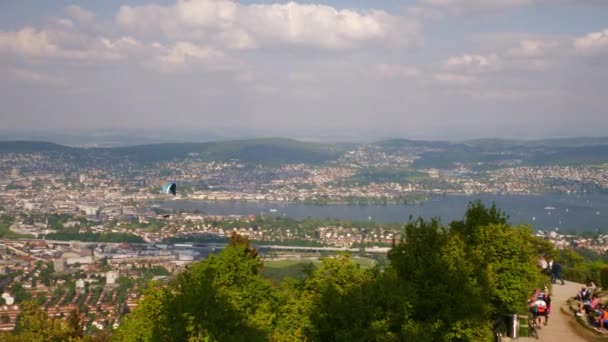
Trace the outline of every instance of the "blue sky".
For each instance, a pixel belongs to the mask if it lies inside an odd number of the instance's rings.
[[[143,131],[168,128],[186,132],[218,132],[231,136],[271,135],[301,138],[319,136],[394,137],[434,139],[464,139],[485,137],[526,138],[605,135],[608,125],[608,0],[453,0],[284,2],[211,0],[145,1],[112,0],[93,2],[11,0],[0,2],[0,98],[4,132],[37,129],[71,132],[116,129]]]

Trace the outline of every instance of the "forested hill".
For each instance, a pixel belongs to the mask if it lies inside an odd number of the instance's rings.
[[[74,148],[49,142],[35,141],[0,141],[0,153],[26,153],[45,152],[49,152],[53,151],[58,152],[71,152],[77,150],[77,148]]]
[[[199,143],[165,143],[105,148],[98,147],[81,148],[65,146],[47,142],[31,141],[0,141],[0,153],[31,153],[35,152],[69,156],[71,161],[85,160],[99,161],[105,159],[125,159],[135,162],[145,163],[181,159],[191,157],[212,161],[230,161],[235,160],[255,164],[284,164],[291,163],[320,164],[336,161],[348,151],[362,149],[369,153],[376,153],[388,155],[396,154],[415,159],[414,168],[430,168],[449,169],[458,164],[471,168],[495,167],[505,161],[514,161],[523,166],[570,165],[600,165],[608,162],[608,138],[580,138],[537,140],[532,141],[516,140],[484,139],[460,142],[395,139],[379,141],[369,144],[343,143],[314,143],[281,138],[263,138],[257,139],[219,141]]]
[[[85,156],[115,158],[127,158],[132,161],[145,162],[151,162],[196,157],[209,160],[220,161],[238,160],[246,162],[259,163],[302,163],[317,164],[335,160],[347,150],[353,144],[327,144],[304,142],[289,139],[273,138],[257,139],[209,142],[203,143],[167,143],[108,148],[74,148],[51,143],[24,141],[0,141],[0,152],[30,153],[37,152],[55,152],[78,156]]]
[[[121,156],[134,156],[146,160],[159,160],[186,157],[190,155],[195,155],[204,159],[213,160],[239,160],[247,162],[264,163],[320,163],[335,160],[347,149],[345,145],[304,142],[288,139],[272,138],[259,139],[224,141],[201,143],[184,143],[145,145],[108,149],[111,154]]]

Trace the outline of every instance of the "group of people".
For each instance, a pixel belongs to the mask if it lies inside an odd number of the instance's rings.
[[[581,290],[576,294],[575,298],[581,302],[579,310],[580,314],[579,315],[585,314],[588,318],[589,324],[600,330],[603,328],[608,328],[608,309],[601,304],[600,299],[594,293],[596,286],[591,280],[586,286],[582,286]]]
[[[533,294],[528,301],[528,307],[533,318],[536,323],[538,329],[540,329],[542,325],[547,325],[551,310],[551,296],[546,285],[543,292],[539,289],[536,289]]]
[[[563,279],[562,267],[560,263],[555,262],[551,259],[548,263],[544,256],[540,255],[538,261],[537,265],[541,268],[541,272],[551,276],[551,283],[556,284],[558,279],[561,281],[561,285],[564,285],[565,283]]]

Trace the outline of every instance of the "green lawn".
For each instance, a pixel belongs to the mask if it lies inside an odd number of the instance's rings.
[[[319,268],[321,263],[317,258],[312,258],[310,259],[293,259],[271,260],[264,260],[264,267],[262,271],[262,275],[276,283],[280,283],[284,278],[289,277],[301,280],[305,279],[306,276],[304,270],[306,266],[312,263],[315,269]],[[369,258],[353,257],[352,259],[362,267],[360,268],[367,269],[373,267],[377,261]]]

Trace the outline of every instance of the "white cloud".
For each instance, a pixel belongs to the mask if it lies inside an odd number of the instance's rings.
[[[170,46],[166,46],[155,44],[155,52],[151,54],[151,58],[144,62],[145,65],[159,71],[165,72],[169,72],[189,70],[193,67],[198,67],[204,70],[214,72],[230,72],[234,73],[234,79],[241,82],[249,82],[254,80],[254,75],[249,71],[244,63],[228,55],[223,51],[212,46],[196,44],[186,41],[182,41]]]
[[[59,47],[52,43],[48,35],[45,31],[39,31],[31,27],[27,27],[17,32],[8,32],[0,31],[0,54],[2,52],[29,57],[52,57],[58,55],[60,51]]]
[[[126,30],[143,34],[161,33],[168,39],[184,39],[200,43],[211,43],[230,48],[250,48],[262,45],[283,44],[306,46],[330,49],[347,49],[357,47],[364,43],[388,41],[409,44],[417,42],[418,28],[416,23],[389,14],[380,10],[363,11],[347,9],[337,9],[327,5],[294,3],[256,4],[246,5],[227,0],[182,0],[171,6],[148,5],[132,7],[123,5],[116,16],[117,23]]]
[[[141,45],[139,41],[129,36],[125,36],[117,38],[99,37],[88,37],[72,32],[66,32],[38,30],[31,27],[27,27],[19,31],[7,32],[0,31],[0,54],[7,54],[21,57],[39,59],[60,59],[90,61],[112,61],[126,58],[128,54]]]
[[[374,68],[375,73],[378,77],[387,79],[402,78],[408,78],[417,76],[419,73],[418,69],[414,67],[397,64],[377,64]]]
[[[608,29],[597,32],[592,32],[582,37],[578,38],[574,40],[574,45],[576,52],[584,54],[593,54],[608,53]]]
[[[525,39],[520,42],[518,47],[509,50],[508,53],[510,56],[517,57],[539,57],[544,56],[554,49],[559,46],[559,43],[555,41],[545,41],[538,39]]]
[[[94,13],[90,11],[84,9],[76,5],[71,5],[66,8],[65,11],[68,16],[82,24],[90,24],[94,22],[96,17]]]
[[[478,82],[478,79],[476,77],[462,74],[450,73],[437,73],[434,78],[438,83],[442,85],[453,86],[467,86]]]
[[[495,71],[499,69],[501,62],[499,58],[496,54],[483,55],[465,54],[461,56],[449,57],[444,63],[445,67],[452,70],[456,70],[464,72],[474,72]]]
[[[185,64],[189,59],[194,60],[207,60],[220,58],[224,56],[222,52],[211,47],[198,46],[189,42],[180,42],[171,48],[168,54],[160,57],[161,61],[170,65],[176,65]]]

